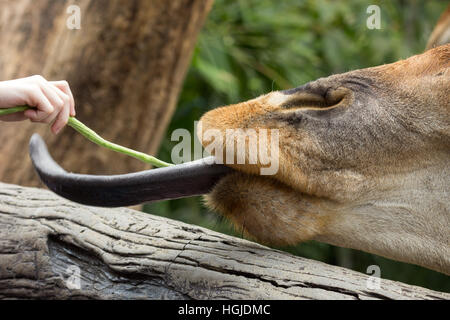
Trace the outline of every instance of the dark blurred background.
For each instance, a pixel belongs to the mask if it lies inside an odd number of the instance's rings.
[[[199,37],[192,61],[177,108],[157,157],[170,162],[171,148],[178,142],[170,142],[171,131],[183,127],[193,132],[193,122],[210,109],[250,99],[270,91],[295,87],[315,79],[337,73],[389,63],[423,52],[428,38],[439,16],[446,8],[448,1],[370,1],[358,0],[350,1],[316,0],[312,1],[286,0],[215,0],[213,8]],[[368,265],[378,265],[381,269],[381,277],[442,291],[450,292],[450,277],[416,266],[397,262],[367,253],[316,242],[308,242],[296,246],[279,248],[293,254],[353,269],[365,273]],[[201,197],[147,204],[144,211],[241,237],[223,218],[203,206]],[[381,9],[381,29],[368,30],[366,20],[371,15],[365,12],[370,4],[377,4]]]

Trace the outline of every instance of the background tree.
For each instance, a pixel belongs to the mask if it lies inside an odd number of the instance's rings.
[[[65,79],[69,81],[76,100],[77,117],[107,139],[144,152],[155,154],[175,107],[198,33],[211,6],[212,0],[183,0],[171,1],[149,0],[84,0],[72,1],[50,0],[1,0],[0,8],[0,79],[4,80],[37,74],[41,74],[48,79]],[[2,123],[0,131],[0,181],[25,185],[35,185],[39,183],[28,156],[28,140],[33,132],[39,132],[49,144],[52,154],[69,171],[102,174],[123,173],[141,170],[147,167],[135,160],[90,145],[81,135],[68,128],[58,138],[52,137],[48,126],[26,123]],[[81,15],[81,29],[69,29],[66,23],[73,15],[73,11],[67,12],[68,7],[74,4],[79,6]]]

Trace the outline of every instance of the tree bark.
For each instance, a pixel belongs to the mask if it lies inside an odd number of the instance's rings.
[[[171,1],[149,0],[84,0],[72,1],[50,0],[0,0],[0,80],[4,80],[40,74],[49,79],[55,80],[64,79],[68,80],[75,97],[78,118],[108,140],[154,155],[173,112],[198,34],[212,4],[212,0],[183,0]],[[57,161],[69,170],[82,173],[111,174],[138,171],[149,167],[136,160],[101,149],[91,144],[69,127],[57,138],[52,136],[48,126],[25,123],[2,123],[0,133],[0,180],[23,185],[40,185],[28,158],[27,151],[28,140],[33,132],[38,132],[44,137]],[[81,10],[81,29],[70,30],[65,24],[72,14],[65,12],[70,4],[77,4]]]
[[[389,280],[381,279],[380,288],[372,290],[367,287],[368,276],[354,271],[291,255],[244,240],[217,233],[206,229],[124,208],[110,209],[82,206],[63,199],[48,191],[0,183],[0,298],[55,298],[62,299],[77,298],[100,299],[450,299],[450,294],[438,292]],[[74,286],[73,277],[79,275],[79,287]]]

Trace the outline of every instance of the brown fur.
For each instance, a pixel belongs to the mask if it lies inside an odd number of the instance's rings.
[[[449,206],[448,202],[450,155],[450,43],[395,63],[322,78],[287,92],[274,92],[246,102],[213,110],[202,116],[203,130],[218,129],[222,132],[231,128],[279,129],[280,137],[279,172],[273,176],[258,176],[258,165],[229,165],[240,171],[222,179],[207,198],[208,205],[229,218],[246,233],[263,243],[290,244],[312,239],[368,251],[403,261],[415,263],[446,273],[450,273]],[[228,147],[225,142],[225,154]]]

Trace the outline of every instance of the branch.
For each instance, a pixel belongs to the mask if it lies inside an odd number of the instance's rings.
[[[202,228],[124,208],[108,209],[78,205],[61,198],[48,191],[0,183],[0,298],[37,298],[142,299],[363,299],[450,299],[450,294],[437,292],[388,280],[381,280],[381,289],[371,291],[366,287],[367,275],[350,270],[295,256],[240,239],[218,233]],[[80,271],[80,287],[73,289],[68,280],[74,267]]]

